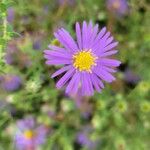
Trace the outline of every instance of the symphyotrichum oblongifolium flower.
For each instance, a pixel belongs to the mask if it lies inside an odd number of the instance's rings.
[[[55,38],[60,42],[62,46],[49,45],[49,50],[44,50],[44,56],[46,59],[46,65],[55,65],[57,66],[62,65],[64,66],[54,73],[51,77],[53,78],[61,74],[65,74],[59,80],[56,84],[56,87],[59,89],[66,85],[66,93],[76,94],[80,90],[83,96],[90,96],[94,94],[94,90],[101,92],[101,90],[104,86],[103,81],[110,83],[116,79],[112,75],[112,73],[116,72],[115,67],[119,66],[121,62],[115,59],[107,58],[114,54],[118,52],[115,48],[118,44],[111,35],[104,26],[100,32],[97,23],[94,27],[91,21],[89,24],[84,21],[82,26],[79,25],[79,23],[76,23],[76,41],[72,38],[70,34],[63,28],[59,29],[54,34]]]
[[[17,150],[34,149],[36,149],[45,142],[46,138],[47,130],[45,126],[43,125],[38,125],[38,127],[36,123],[34,119],[35,118],[29,117],[18,121],[17,123],[18,131],[16,132],[15,139],[14,138],[15,142],[15,143]]]
[[[127,0],[107,0],[107,7],[108,9],[113,15],[121,17],[122,16],[126,15],[128,11],[128,5]]]

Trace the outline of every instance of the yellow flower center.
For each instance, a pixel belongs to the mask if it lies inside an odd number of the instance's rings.
[[[34,135],[33,131],[29,130],[26,130],[24,133],[25,138],[28,139],[32,139]]]
[[[91,72],[91,70],[92,66],[96,66],[95,60],[96,62],[97,57],[92,54],[91,50],[88,51],[84,50],[79,52],[78,52],[74,55],[73,56],[73,66],[80,71],[86,71]]]
[[[117,0],[113,2],[113,7],[114,9],[118,9],[120,7],[120,3],[119,0]]]
[[[6,76],[5,78],[6,82],[10,82],[12,79],[12,77],[10,76]]]

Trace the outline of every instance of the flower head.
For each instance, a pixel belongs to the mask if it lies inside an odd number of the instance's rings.
[[[114,14],[114,15],[118,16],[122,16],[126,14],[128,10],[128,7],[127,0],[107,0],[107,6],[108,10]]]
[[[116,110],[118,110],[120,112],[125,112],[127,109],[127,105],[125,101],[121,101],[121,100],[117,102],[116,105]]]
[[[15,14],[14,9],[15,8],[12,7],[8,8],[7,16],[7,20],[10,24],[11,23],[14,21]]]
[[[40,145],[44,143],[46,135],[46,130],[45,126],[41,125],[40,126],[36,126],[35,120],[32,118],[26,118],[26,119],[18,121],[17,125],[19,129],[17,133],[16,132],[15,140],[16,146],[18,150],[35,149]]]
[[[9,43],[8,44],[6,53],[5,57],[6,63],[10,65],[14,65],[20,68],[21,66],[21,68],[28,67],[31,65],[31,60],[30,60],[28,55],[20,50],[18,43],[22,43],[21,38],[20,38],[18,39],[16,40],[18,41],[12,41]]]
[[[92,128],[88,126],[84,127],[84,129],[80,131],[77,135],[77,142],[88,149],[95,149],[96,148],[99,141],[95,139],[93,139],[91,138],[92,132]]]
[[[1,76],[0,79],[0,84],[3,89],[7,91],[11,91],[9,92],[13,91],[18,90],[20,87],[22,83],[21,78],[19,76],[8,74],[4,75],[6,76]]]
[[[69,4],[67,5],[73,5],[75,2],[75,0],[58,0],[56,1],[60,4],[59,5]]]
[[[44,50],[44,57],[47,59],[46,64],[51,65],[65,65],[51,76],[53,78],[63,73],[65,73],[63,77],[57,82],[56,87],[61,89],[65,85],[67,85],[66,89],[66,93],[76,94],[80,88],[82,95],[93,95],[94,89],[99,92],[104,88],[103,80],[107,82],[111,82],[115,80],[111,73],[115,72],[114,67],[120,66],[120,62],[114,59],[106,58],[107,57],[117,53],[117,50],[114,50],[118,43],[113,41],[113,37],[110,34],[110,32],[107,32],[105,27],[98,33],[98,25],[93,26],[91,22],[88,24],[83,21],[82,30],[78,22],[76,25],[76,29],[77,43],[66,30],[62,28],[58,30],[58,31],[54,33],[55,37],[60,42],[62,46],[49,45],[50,50]]]
[[[40,50],[41,48],[41,41],[39,40],[37,40],[33,42],[33,49],[36,50]]]
[[[126,69],[124,75],[124,79],[127,83],[135,85],[140,81],[140,77],[131,70],[130,69]]]
[[[146,101],[145,101],[141,103],[140,107],[142,112],[150,112],[150,102]]]

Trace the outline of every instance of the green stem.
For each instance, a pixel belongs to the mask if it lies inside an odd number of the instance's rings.
[[[5,54],[4,50],[6,46],[7,38],[7,20],[6,15],[7,17],[6,12],[3,12],[3,34],[2,38],[4,42],[4,44],[3,42],[0,46],[0,65],[2,65],[3,67],[4,61],[4,54]],[[1,69],[0,68],[0,70],[1,70]]]
[[[3,38],[6,42],[7,40],[7,20],[5,15],[3,22],[4,31],[3,34]]]

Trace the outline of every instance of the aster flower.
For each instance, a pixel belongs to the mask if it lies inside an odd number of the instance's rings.
[[[91,132],[92,134],[92,128],[87,126],[88,127],[86,127],[77,134],[77,142],[88,149],[95,149],[98,143],[98,140],[92,140],[90,137]]]
[[[114,14],[114,15],[118,16],[122,16],[126,14],[128,10],[128,7],[127,0],[107,0],[107,6],[108,10]]]
[[[24,53],[20,51],[18,46],[17,46],[16,41],[12,41],[9,43],[8,44],[7,50],[5,58],[7,64],[11,65],[15,65],[16,67],[16,65],[22,68],[27,67],[29,67],[31,64],[31,62],[27,54]],[[17,42],[20,43],[21,43],[21,38],[16,40],[18,41]]]
[[[98,25],[93,26],[91,21],[88,25],[84,20],[81,30],[79,23],[76,23],[76,29],[77,43],[66,30],[62,28],[57,31],[54,34],[63,47],[56,46],[52,45],[49,45],[49,50],[44,50],[44,57],[47,59],[46,64],[49,65],[65,65],[51,76],[53,78],[63,73],[63,77],[57,82],[56,87],[59,89],[66,85],[67,85],[66,89],[66,93],[76,94],[79,88],[81,91],[82,95],[86,95],[88,96],[93,95],[94,89],[99,92],[104,88],[103,80],[110,83],[116,79],[110,74],[115,72],[114,67],[120,66],[120,61],[113,59],[107,58],[105,57],[110,56],[118,52],[118,51],[114,49],[117,46],[118,42],[114,42],[112,37],[109,32],[107,32],[105,27],[98,33]]]
[[[135,85],[140,81],[140,77],[131,70],[130,69],[126,69],[124,75],[124,79],[128,84]]]
[[[34,119],[32,118],[26,118],[26,119],[18,121],[17,123],[18,131],[15,136],[15,140],[16,148],[19,150],[33,150],[37,149],[39,145],[43,144],[45,141],[46,134],[47,132],[45,126],[42,125],[38,126],[36,124]]]
[[[71,95],[70,93],[70,97],[75,100],[77,108],[79,109],[82,115],[85,119],[87,119],[92,115],[93,107],[92,103],[90,103],[90,102],[87,98],[83,97],[82,98],[82,93],[80,91],[80,89],[76,95]]]
[[[11,23],[14,21],[15,14],[14,9],[15,8],[11,7],[9,9],[8,7],[7,16],[7,21]]]
[[[4,90],[12,92],[10,91],[13,91],[18,90],[20,87],[22,83],[21,78],[19,76],[8,74],[4,75],[6,76],[0,76],[0,85]]]
[[[33,49],[36,50],[40,50],[41,48],[41,41],[39,40],[37,40],[33,42]]]
[[[60,6],[61,5],[68,4],[69,5],[73,5],[75,2],[75,0],[57,0]]]

